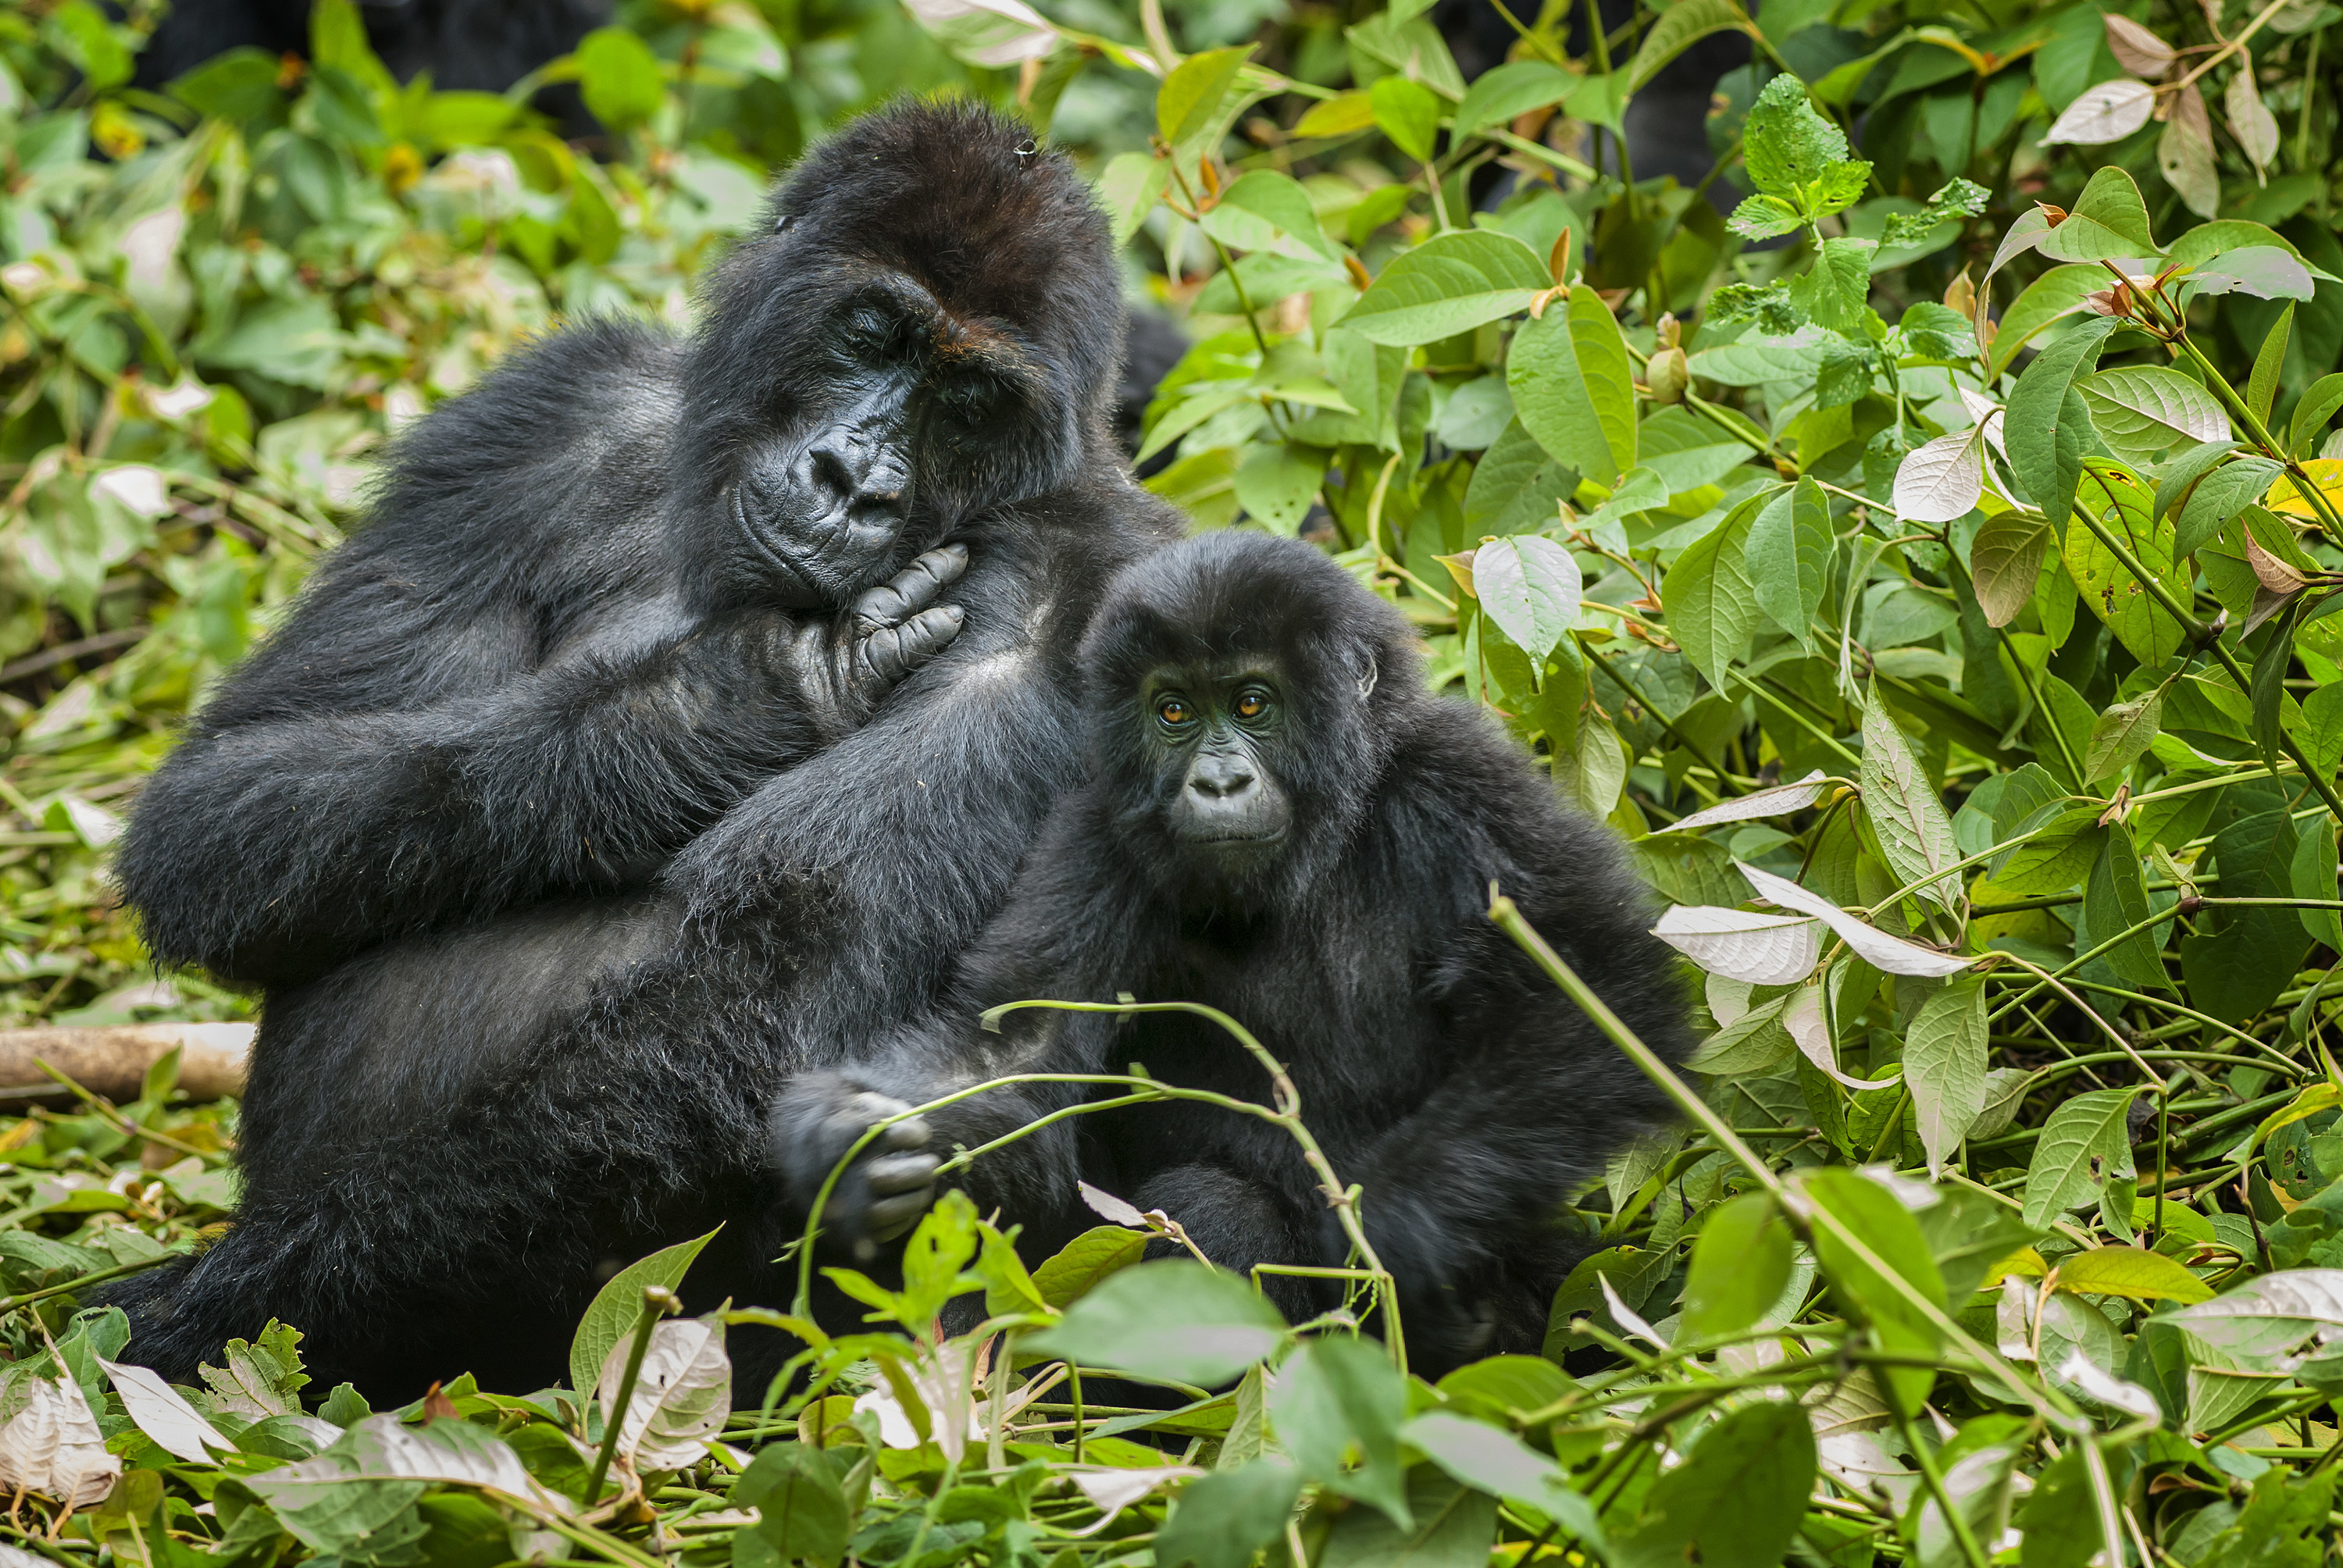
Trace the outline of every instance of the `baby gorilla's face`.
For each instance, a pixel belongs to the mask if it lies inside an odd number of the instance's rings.
[[[1152,671],[1141,687],[1142,720],[1157,761],[1158,793],[1171,838],[1206,869],[1226,871],[1250,869],[1276,857],[1292,825],[1292,806],[1273,766],[1294,719],[1284,699],[1285,687],[1273,665],[1255,658],[1207,666],[1166,666]]]

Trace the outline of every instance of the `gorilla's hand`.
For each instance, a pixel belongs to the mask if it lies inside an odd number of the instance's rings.
[[[938,1157],[928,1151],[931,1130],[923,1119],[914,1117],[889,1127],[846,1169],[824,1206],[820,1227],[848,1245],[858,1261],[869,1262],[881,1244],[907,1232],[931,1204]],[[865,1088],[836,1072],[815,1072],[794,1079],[772,1108],[769,1117],[769,1159],[785,1178],[791,1199],[801,1209],[809,1207],[830,1171],[873,1123],[910,1110],[910,1104]]]
[[[954,544],[925,552],[891,580],[865,591],[848,612],[830,623],[814,621],[799,631],[799,651],[816,716],[827,738],[833,740],[860,726],[898,683],[948,646],[958,635],[965,618],[960,606],[934,602],[965,570],[970,558],[966,545]]]

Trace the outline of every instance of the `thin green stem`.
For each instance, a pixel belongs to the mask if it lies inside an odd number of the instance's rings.
[[[634,1327],[628,1355],[610,1406],[604,1412],[606,1430],[593,1463],[584,1494],[589,1504],[598,1500],[617,1449],[644,1360],[658,1323],[661,1318],[682,1308],[680,1301],[669,1291],[658,1285],[644,1286],[642,1305]],[[581,1398],[588,1396],[580,1390]]]

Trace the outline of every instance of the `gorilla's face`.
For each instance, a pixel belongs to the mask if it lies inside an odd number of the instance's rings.
[[[1142,683],[1140,720],[1157,764],[1157,798],[1163,829],[1184,861],[1208,880],[1224,881],[1261,871],[1279,858],[1293,825],[1294,809],[1277,766],[1294,717],[1282,696],[1284,685],[1272,660],[1242,658],[1207,664],[1159,666]]]
[[[957,318],[913,279],[885,272],[866,278],[828,311],[811,372],[792,377],[772,433],[746,450],[728,499],[736,528],[763,565],[772,599],[785,608],[809,608],[848,601],[915,551],[934,545],[972,512],[989,503],[1059,483],[1074,453],[1053,438],[1061,421],[1042,397],[1015,334],[1000,324]]]

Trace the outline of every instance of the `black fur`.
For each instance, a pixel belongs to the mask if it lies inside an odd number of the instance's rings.
[[[317,1375],[404,1397],[467,1368],[490,1386],[535,1387],[558,1375],[569,1326],[608,1270],[659,1245],[728,1225],[691,1278],[695,1298],[786,1301],[768,1264],[790,1230],[764,1155],[764,1110],[779,1084],[916,1013],[1000,902],[1049,803],[1080,774],[1081,731],[1074,648],[1109,574],[1177,534],[1176,515],[1129,484],[1107,427],[1121,316],[1105,225],[1071,166],[985,109],[927,103],[864,118],[817,150],[782,187],[766,237],[725,262],[690,341],[617,327],[561,334],[406,440],[373,524],[325,568],[295,617],[226,684],[140,805],[122,872],[157,953],[270,984],[239,1136],[246,1193],[234,1229],[195,1263],[126,1282],[135,1358],[176,1377],[274,1316],[305,1329]],[[725,486],[746,494],[774,443],[862,373],[840,347],[870,327],[873,293],[890,352],[1014,392],[1008,411],[953,407],[912,419],[909,516],[862,583],[940,541],[969,547],[960,635],[853,732],[814,750],[780,660],[744,628],[799,618],[758,598],[763,531],[749,540]],[[551,677],[561,653],[600,638],[658,650],[585,702]]]
[[[1550,1221],[1560,1200],[1626,1138],[1664,1118],[1661,1096],[1485,917],[1492,882],[1506,892],[1631,1026],[1672,1061],[1691,1045],[1670,952],[1648,932],[1647,901],[1608,829],[1563,810],[1515,745],[1480,712],[1424,693],[1413,638],[1400,616],[1308,546],[1233,532],[1206,537],[1135,564],[1119,578],[1085,638],[1091,777],[1052,813],[1011,900],[964,962],[951,1007],[867,1062],[795,1083],[778,1126],[858,1088],[915,1102],[1006,1072],[1115,1072],[1134,1061],[1165,1081],[1267,1103],[1268,1074],[1221,1029],[1195,1016],[1012,1012],[989,1046],[970,1022],[979,1010],[1025,998],[1204,1001],[1233,1015],[1289,1067],[1309,1124],[1342,1180],[1363,1184],[1366,1231],[1403,1286],[1403,1318],[1415,1367],[1433,1374],[1473,1354],[1536,1350],[1573,1249]],[[1216,1262],[1339,1265],[1347,1249],[1336,1221],[1288,1134],[1254,1119],[1191,1101],[1083,1115],[981,1159],[960,1179],[1049,1245],[1085,1220],[1072,1201],[1078,1173],[1176,1220]],[[1183,777],[1148,707],[1160,671],[1251,670],[1270,670],[1280,716],[1251,754],[1291,804],[1291,824],[1276,851],[1233,862],[1167,828]],[[993,1091],[928,1115],[932,1148],[972,1147],[1078,1097],[1062,1087]],[[1297,1319],[1332,1303],[1317,1283],[1270,1275],[1268,1291]],[[785,1143],[775,1155],[802,1185],[821,1151]]]

